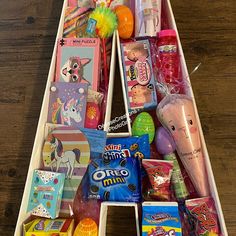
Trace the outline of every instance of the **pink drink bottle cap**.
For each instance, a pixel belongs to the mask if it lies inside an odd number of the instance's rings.
[[[164,30],[160,31],[158,35],[159,37],[159,38],[168,36],[171,37],[176,37],[176,31],[172,29],[167,29],[169,30]]]

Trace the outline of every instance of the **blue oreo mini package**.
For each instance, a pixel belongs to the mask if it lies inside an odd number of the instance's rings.
[[[121,158],[133,157],[137,158],[144,159],[150,158],[150,151],[149,138],[148,134],[146,134],[139,137],[116,138],[111,138],[107,139],[107,141],[103,158],[107,160],[113,160]]]
[[[133,202],[141,202],[141,195],[140,172],[140,162],[138,158],[127,157],[129,158],[121,158],[113,160],[108,160],[100,158],[98,159],[94,159],[89,165],[88,169],[89,181],[88,198],[93,199],[98,199],[104,201],[110,201]]]
[[[174,202],[144,202],[142,205],[142,236],[180,236],[182,235],[182,231],[180,218],[178,210],[178,203]]]

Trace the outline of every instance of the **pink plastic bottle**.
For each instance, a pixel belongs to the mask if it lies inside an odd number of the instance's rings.
[[[157,62],[158,72],[159,70],[158,82],[163,83],[168,86],[168,89],[170,93],[183,93],[183,86],[179,68],[179,59],[176,32],[175,30],[170,29],[168,30],[163,30],[159,32],[158,36],[159,38],[157,42],[157,48],[158,54]]]

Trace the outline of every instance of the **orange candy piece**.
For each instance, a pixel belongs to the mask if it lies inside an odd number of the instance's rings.
[[[122,5],[115,7],[115,12],[117,16],[118,20],[118,28],[119,36],[124,39],[127,39],[131,37],[133,32],[134,26],[134,19],[133,15],[131,11],[127,6]]]
[[[95,221],[90,218],[84,218],[84,219],[80,221],[75,230],[73,236],[98,236],[98,227]]]

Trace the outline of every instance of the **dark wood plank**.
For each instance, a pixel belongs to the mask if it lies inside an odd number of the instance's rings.
[[[2,0],[0,11],[0,84],[1,91],[0,100],[0,179],[1,196],[0,201],[0,232],[4,232],[4,236],[13,235],[15,225],[20,205],[38,119],[57,28],[63,0],[46,0],[42,1],[30,0],[24,0],[12,1]],[[235,183],[236,155],[235,147],[236,141],[236,101],[235,84],[236,68],[235,64],[236,58],[236,46],[235,42],[236,34],[236,12],[234,0],[220,1],[201,0],[197,1],[179,0],[172,0],[173,9],[183,46],[188,67],[190,72],[200,61],[202,64],[198,71],[191,76],[191,80],[196,99],[215,178],[221,200],[229,235],[233,235],[236,231]]]
[[[182,1],[172,0],[173,8],[182,44],[185,54],[185,58],[190,72],[198,63],[202,63],[198,71],[191,76],[191,80],[205,137],[220,198],[224,214],[229,235],[233,235],[236,231],[236,222],[234,218],[236,212],[235,193],[235,174],[236,162],[235,158],[236,153],[235,149],[236,137],[236,105],[235,101],[236,71],[235,63],[236,59],[236,46],[235,42],[236,32],[236,14],[235,1],[231,0],[225,1],[205,1],[203,0],[190,2],[186,0]]]

